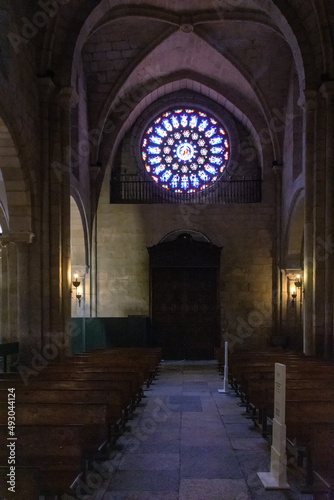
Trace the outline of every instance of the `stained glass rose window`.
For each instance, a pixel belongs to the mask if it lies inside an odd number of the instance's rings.
[[[146,171],[152,180],[166,190],[176,193],[197,193],[210,187],[220,178],[228,163],[230,154],[230,144],[228,135],[222,123],[208,113],[198,109],[184,108],[179,108],[163,113],[151,122],[144,133],[141,143],[141,156]]]

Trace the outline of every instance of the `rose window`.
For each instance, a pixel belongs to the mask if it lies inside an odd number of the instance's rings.
[[[141,144],[141,155],[146,172],[155,183],[164,189],[176,193],[194,193],[202,191],[210,187],[220,178],[228,163],[230,154],[230,145],[228,135],[222,123],[208,113],[197,109],[179,108],[164,113],[152,121],[145,132]]]

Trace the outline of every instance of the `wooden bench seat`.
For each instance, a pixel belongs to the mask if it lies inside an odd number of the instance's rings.
[[[95,424],[106,424],[109,408],[104,402],[97,404],[75,403],[54,404],[50,403],[40,404],[32,404],[15,402],[15,416],[17,425],[31,424],[32,425],[44,422],[49,423],[57,423],[69,420],[74,423]],[[7,403],[0,403],[0,425],[5,425],[7,422]]]
[[[71,356],[67,359],[93,360],[106,361],[123,361],[127,363],[135,364],[136,367],[147,365],[150,372],[156,372],[161,362],[161,349],[143,348],[115,348],[113,349],[104,349],[82,353]]]
[[[23,467],[17,466],[15,470],[15,495],[8,491],[7,475],[9,472],[9,467],[7,466],[0,466],[0,491],[4,496],[0,498],[8,498],[8,500],[12,498],[19,499],[24,498],[24,500],[38,500],[40,492],[40,472],[38,468],[30,466]],[[3,492],[9,492],[7,497]],[[21,495],[24,491],[24,497]]]
[[[82,370],[76,371],[72,370],[66,371],[57,369],[53,370],[46,370],[41,370],[41,371],[34,376],[30,377],[26,382],[26,387],[35,383],[35,381],[41,382],[41,381],[68,382],[84,381],[88,382],[92,381],[109,382],[110,389],[119,387],[123,384],[124,389],[127,393],[133,405],[142,394],[142,387],[139,382],[138,372],[121,371],[113,372],[108,370],[104,371],[88,371]],[[0,374],[0,383],[5,380],[20,383],[24,383],[19,374],[15,373],[7,373],[3,374]],[[66,383],[61,385],[65,387]]]
[[[105,391],[106,393],[115,392],[117,393],[117,397],[120,398],[122,410],[122,420],[121,425],[123,426],[126,420],[133,409],[133,399],[132,394],[131,381],[127,380],[114,381],[106,380],[88,380],[84,379],[64,380],[57,380],[55,376],[48,379],[42,379],[38,378],[34,379],[27,385],[16,375],[6,379],[0,379],[0,388],[6,390],[14,385],[16,390],[22,392],[34,392],[39,390],[52,392],[61,390],[68,391]],[[2,397],[6,398],[6,395]]]
[[[307,483],[311,484],[314,473],[322,478],[331,495],[334,495],[333,489],[334,463],[333,453],[334,439],[334,367],[331,363],[314,357],[310,358],[292,353],[273,352],[265,353],[238,353],[229,360],[229,376],[231,384],[246,406],[250,417],[267,433],[266,427],[268,420],[273,419],[274,413],[275,363],[280,362],[286,366],[286,431],[288,450],[297,452],[299,458],[303,458],[302,462],[305,467]]]
[[[143,354],[126,352],[122,352],[111,350],[108,351],[95,351],[88,353],[79,354],[65,358],[62,363],[70,364],[75,363],[79,364],[82,363],[96,363],[102,366],[117,366],[121,365],[131,370],[137,370],[140,374],[142,384],[146,383],[148,387],[157,373],[160,361],[158,361],[156,354],[147,353],[143,352]]]
[[[118,390],[103,390],[98,388],[90,390],[86,389],[81,389],[63,390],[56,386],[52,389],[38,389],[38,384],[34,384],[35,388],[32,387],[28,390],[22,387],[16,389],[16,403],[62,403],[60,404],[69,403],[104,404],[108,405],[108,421],[111,432],[113,427],[115,428],[122,424],[124,417],[123,413],[124,409],[122,398],[122,393]],[[2,388],[0,383],[0,402],[7,403],[8,391]]]
[[[0,431],[7,432],[6,410],[7,406],[8,388],[14,387],[16,395],[15,405],[16,417],[16,425],[15,429],[17,465],[28,482],[35,485],[35,490],[40,494],[60,495],[67,491],[73,481],[84,467],[86,453],[91,449],[95,449],[109,438],[110,424],[124,420],[124,413],[142,397],[142,385],[150,380],[156,371],[161,359],[161,350],[144,351],[138,349],[129,351],[89,353],[82,356],[72,356],[61,362],[50,363],[38,371],[35,376],[31,376],[24,382],[19,373],[0,374]],[[0,464],[5,470],[7,461],[7,450],[3,448],[0,452]],[[33,500],[35,493],[28,493],[24,500]]]
[[[99,374],[119,374],[118,378],[131,379],[133,383],[133,388],[136,393],[141,393],[143,383],[146,379],[144,369],[139,369],[120,363],[96,363],[88,362],[72,361],[66,363],[52,364],[48,365],[45,370],[41,371],[41,376],[51,373],[62,373],[69,376],[79,373],[92,374],[94,373]]]
[[[64,494],[68,494],[69,498],[75,497],[71,488],[73,484],[80,475],[75,470],[72,465],[64,465],[62,464],[49,466],[46,464],[42,464],[38,467],[34,466],[16,466],[15,475],[16,489],[17,495],[13,497],[8,495],[8,500],[14,499],[37,500],[42,497],[47,497],[53,500],[57,497],[62,498]],[[8,486],[6,482],[7,478],[6,476],[9,472],[8,466],[4,467],[0,466],[0,492],[7,491]]]
[[[68,358],[60,364],[64,369],[68,370],[72,367],[94,368],[99,367],[105,369],[109,368],[110,370],[124,369],[138,372],[140,381],[140,385],[146,384],[148,388],[156,374],[156,368],[154,364],[148,361],[129,358],[125,359],[120,359],[115,356],[110,357],[109,355],[105,354],[104,355],[80,356],[70,357]],[[47,367],[51,369],[59,364],[52,364]]]
[[[314,477],[324,483],[325,489],[331,497],[329,498],[334,498],[334,424],[326,424],[322,423],[312,425],[311,429],[309,447],[309,457],[311,466],[310,467],[314,476],[309,478],[312,483]]]
[[[74,403],[70,404],[54,403],[15,403],[16,414],[15,431],[16,464],[23,467],[32,466],[38,468],[45,484],[45,472],[52,476],[51,471],[56,467],[58,471],[63,468],[74,480],[77,475],[84,467],[85,452],[93,448],[97,449],[107,438],[108,432],[108,406],[102,403],[98,404]],[[0,432],[7,434],[7,426],[6,403],[0,403]],[[6,466],[9,451],[4,446],[0,451],[0,466]],[[56,476],[54,471],[53,476],[56,484]]]
[[[249,367],[245,370],[241,371],[237,378],[231,381],[231,385],[238,393],[246,395],[251,389],[252,385],[261,384],[267,386],[274,383],[274,365],[257,367],[256,365],[253,370]],[[286,378],[287,384],[300,380],[322,380],[324,386],[327,381],[331,380],[334,381],[334,366],[311,366],[300,363],[295,364],[286,364]]]

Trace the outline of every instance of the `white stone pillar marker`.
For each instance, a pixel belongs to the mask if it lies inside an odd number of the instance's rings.
[[[290,489],[287,479],[286,435],[285,415],[286,389],[286,366],[279,363],[275,363],[275,385],[274,408],[273,431],[271,451],[271,463],[270,472],[259,472],[257,473],[265,489]]]
[[[223,389],[219,389],[218,392],[220,393],[224,393],[228,392],[228,342],[225,342],[225,355],[224,374],[224,384]]]

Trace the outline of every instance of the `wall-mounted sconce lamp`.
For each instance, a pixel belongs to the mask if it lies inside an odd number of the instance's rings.
[[[76,297],[78,301],[79,307],[81,306],[81,296],[82,295],[78,294],[78,288],[80,285],[80,281],[78,281],[78,273],[74,274],[74,281],[72,283],[76,290]]]
[[[297,275],[297,281],[294,282],[296,283],[294,283],[297,288],[301,288],[302,286],[302,281],[300,275]]]
[[[297,291],[295,286],[294,285],[291,289],[292,305],[294,306],[296,299],[297,295]]]
[[[303,282],[301,276],[299,275],[297,275],[297,281],[294,282],[295,287],[300,290],[300,302],[302,302],[302,295],[304,292],[303,286]]]

